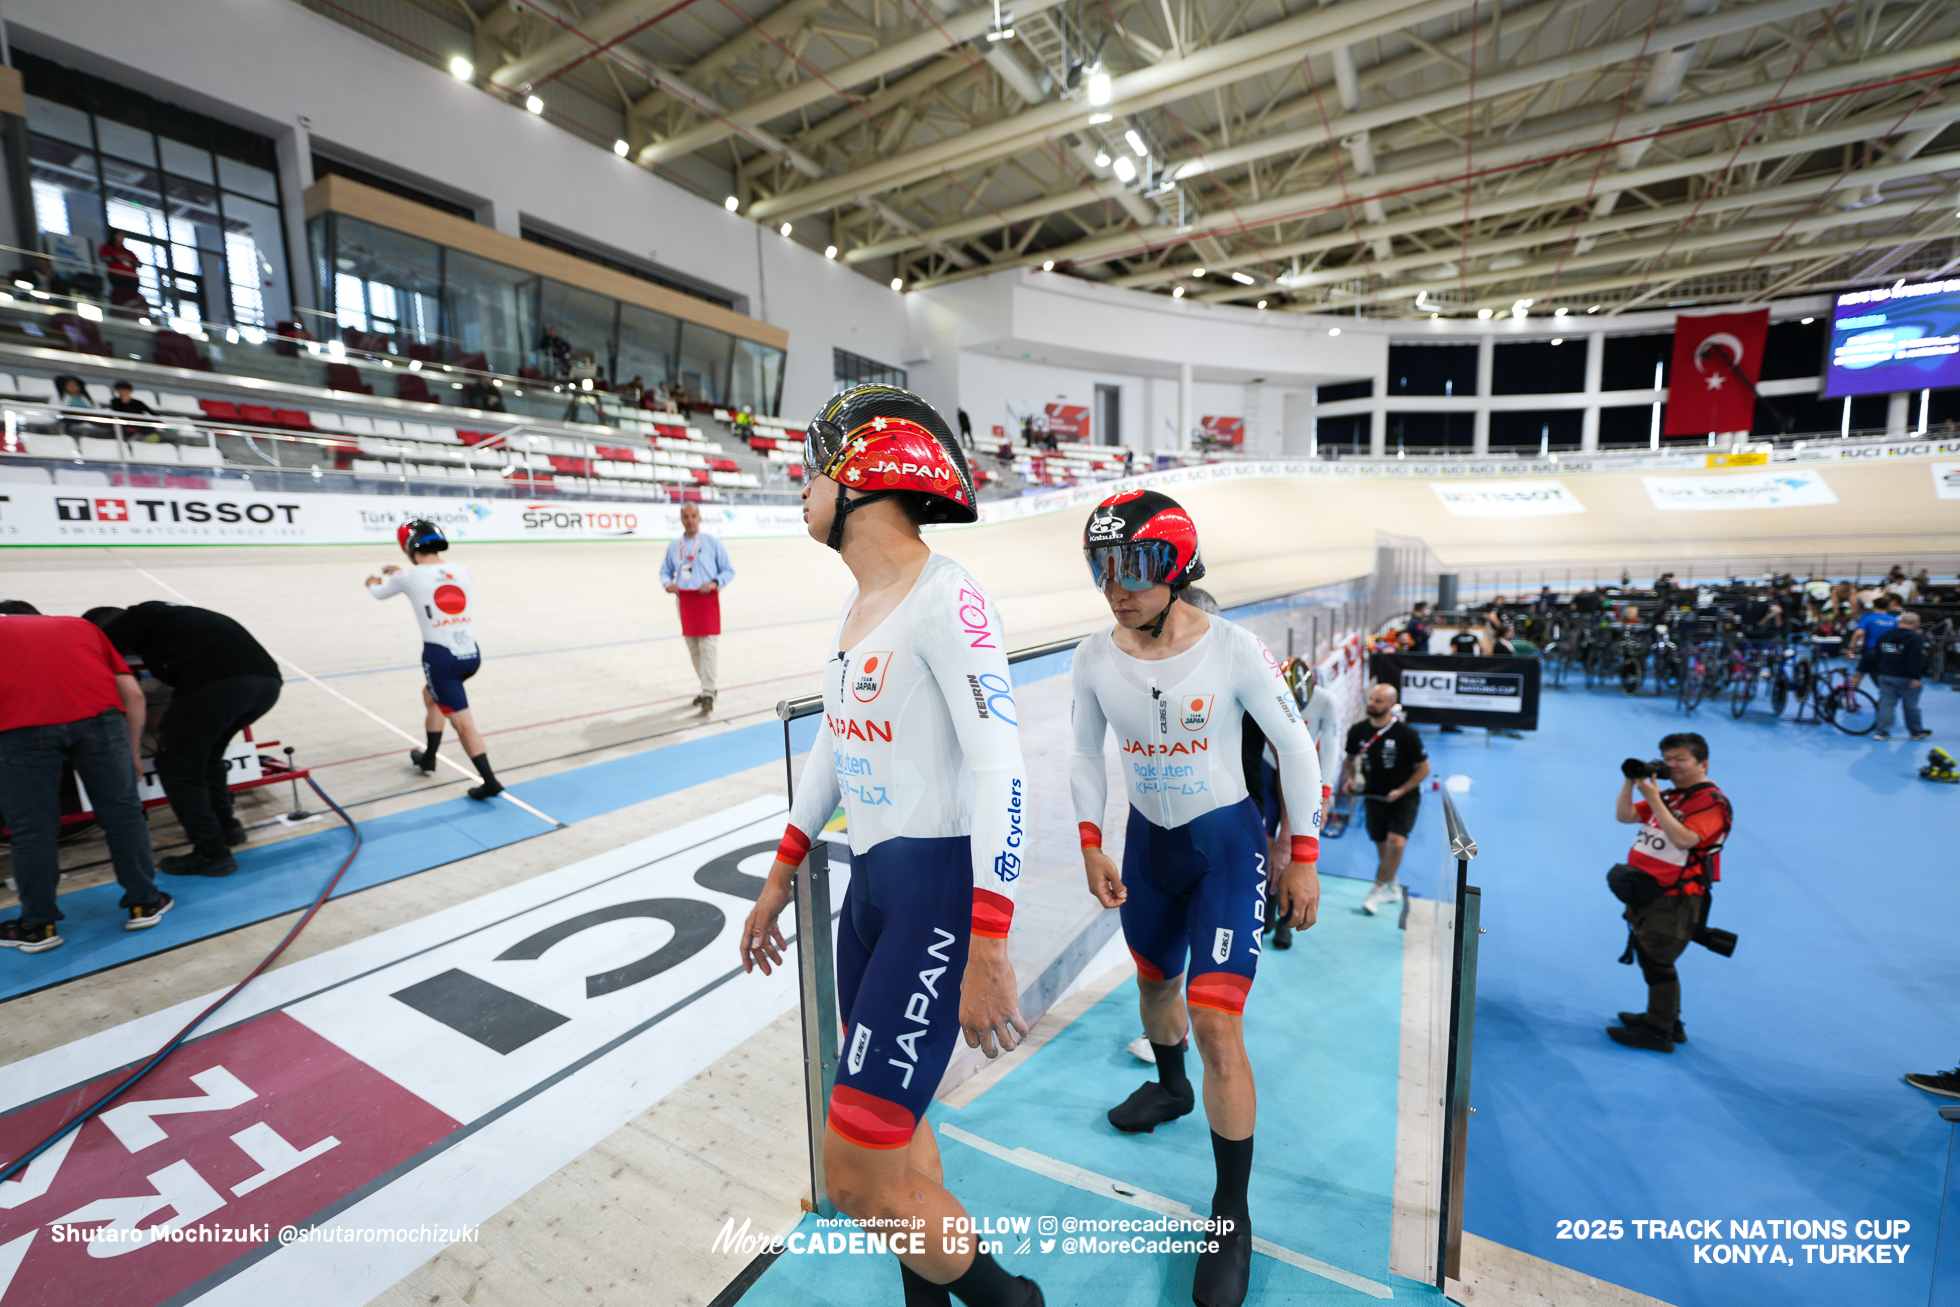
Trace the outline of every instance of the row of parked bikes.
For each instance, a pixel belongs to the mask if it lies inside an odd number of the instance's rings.
[[[1649,626],[1588,626],[1552,620],[1540,650],[1546,683],[1561,686],[1582,676],[1587,686],[1615,683],[1630,697],[1651,683],[1655,694],[1675,696],[1685,714],[1725,698],[1732,716],[1741,719],[1759,699],[1775,717],[1795,703],[1794,721],[1828,723],[1851,735],[1867,735],[1876,726],[1876,697],[1858,681],[1851,661],[1842,655],[1842,639],[1797,633],[1771,640],[1752,640],[1731,632],[1677,641],[1665,620]],[[1928,640],[1929,648],[1945,649],[1945,640]],[[1935,679],[1945,670],[1927,667],[1928,678]]]

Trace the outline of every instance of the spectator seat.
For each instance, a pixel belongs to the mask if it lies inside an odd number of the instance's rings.
[[[327,363],[327,372],[329,389],[363,395],[373,395],[373,387],[362,381],[356,368],[346,363]]]
[[[102,340],[96,324],[71,313],[56,313],[50,322],[66,339],[70,347],[77,352],[108,357],[112,352]]]
[[[153,362],[158,365],[200,371],[211,371],[210,361],[199,353],[191,338],[181,333],[172,331],[157,331],[153,338]]]

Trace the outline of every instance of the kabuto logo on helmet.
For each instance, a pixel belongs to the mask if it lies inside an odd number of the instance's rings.
[[[1087,530],[1087,538],[1093,541],[1100,540],[1112,540],[1121,538],[1123,522],[1114,514],[1099,508],[1092,515]]]

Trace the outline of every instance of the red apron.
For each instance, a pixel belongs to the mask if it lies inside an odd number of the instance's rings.
[[[720,630],[719,591],[684,590],[677,591],[682,633],[686,637],[719,636]]]

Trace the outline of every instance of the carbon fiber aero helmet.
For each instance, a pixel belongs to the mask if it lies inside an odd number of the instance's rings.
[[[865,384],[836,395],[808,426],[803,459],[807,473],[831,477],[838,485],[836,510],[827,542],[833,549],[840,548],[847,514],[870,503],[904,492],[915,496],[923,522],[971,523],[978,518],[973,480],[957,440],[939,412],[913,392],[882,384]],[[852,489],[865,492],[852,501],[845,492]]]

